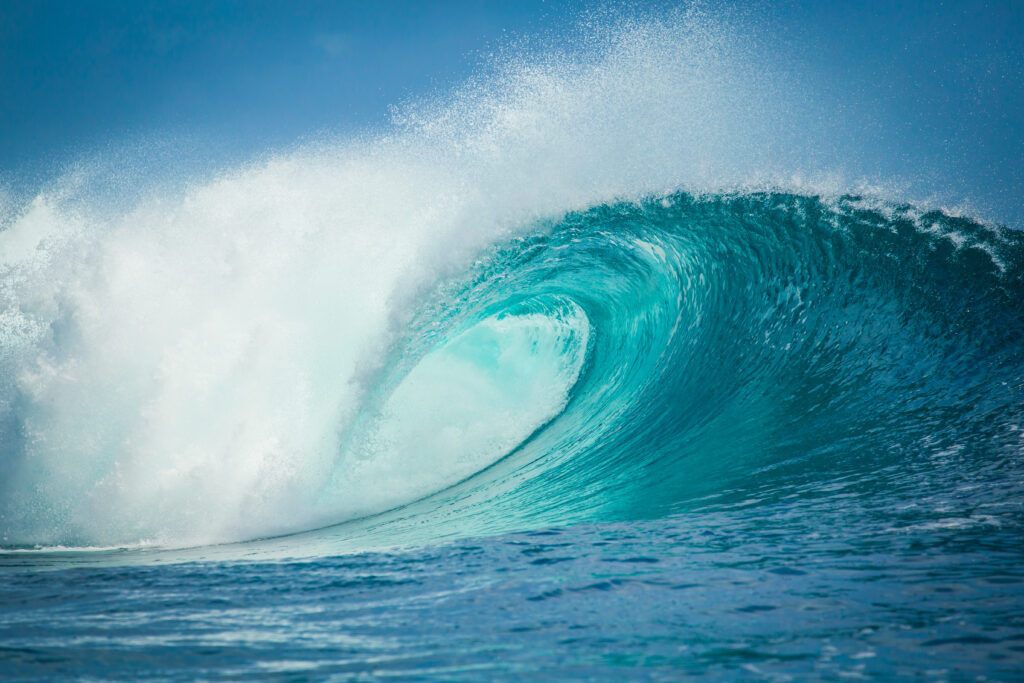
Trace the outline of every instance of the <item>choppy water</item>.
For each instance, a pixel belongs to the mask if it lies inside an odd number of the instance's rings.
[[[382,675],[448,678],[675,678],[685,674],[754,679],[855,678],[1024,680],[1024,471],[1024,239],[1020,232],[870,194],[733,183],[751,168],[709,169],[709,159],[737,158],[757,137],[701,153],[694,141],[737,128],[745,114],[717,115],[734,84],[705,77],[725,73],[720,48],[634,28],[619,35],[599,61],[560,72],[524,69],[500,97],[479,93],[414,123],[396,138],[287,156],[124,209],[51,192],[20,208],[0,234],[3,262],[0,289],[0,662],[4,678],[300,680]],[[623,145],[598,136],[628,120],[645,98],[695,106],[646,109]]]

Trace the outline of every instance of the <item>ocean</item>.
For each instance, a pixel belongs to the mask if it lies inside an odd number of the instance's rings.
[[[962,210],[903,198],[894,189],[775,172],[761,154],[775,120],[745,96],[773,89],[704,17],[688,15],[675,24],[626,23],[583,60],[517,63],[439,103],[409,105],[386,135],[301,147],[172,187],[146,186],[121,202],[74,177],[9,211],[0,241],[0,675],[5,680],[280,680],[443,679],[1024,680],[1024,233]]]

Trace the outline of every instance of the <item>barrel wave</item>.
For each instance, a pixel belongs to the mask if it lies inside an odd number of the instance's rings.
[[[830,495],[837,489],[865,488],[887,509],[970,487],[968,510],[1014,504],[1020,463],[1024,332],[1024,243],[1019,234],[950,215],[844,196],[831,200],[773,192],[694,197],[685,193],[580,211],[490,252],[463,282],[446,284],[412,326],[381,386],[410,381],[438,351],[458,344],[458,356],[492,375],[507,365],[556,379],[558,407],[537,408],[534,429],[513,448],[497,448],[487,469],[398,513],[374,521],[375,533],[406,525],[413,512],[415,533],[489,533],[578,521],[654,518],[690,510],[723,509]],[[503,347],[487,335],[469,342],[474,329],[500,321],[549,331],[521,345]],[[474,411],[472,424],[518,425],[508,407],[492,401]],[[417,447],[431,449],[440,423],[418,423]],[[929,513],[973,525],[987,518],[939,507]],[[446,372],[430,389],[443,398],[460,376]],[[502,378],[504,394],[522,395],[518,377]]]
[[[426,289],[374,365],[363,371],[358,405],[334,433],[327,455],[297,493],[271,489],[256,476],[214,482],[218,487],[247,485],[241,505],[289,505],[289,520],[265,528],[237,526],[224,541],[314,530],[337,547],[402,544],[579,522],[656,518],[678,513],[829,496],[836,488],[867,487],[886,508],[970,487],[968,511],[940,508],[929,515],[982,524],[979,507],[1011,505],[1018,493],[1024,367],[1024,242],[1019,233],[948,214],[847,195],[831,198],[765,191],[706,195],[679,193],[602,205],[529,226],[517,237],[484,249],[470,268]],[[214,502],[179,490],[191,480],[173,469],[183,458],[118,461],[130,446],[113,447],[110,459],[88,462],[99,474],[70,483],[86,489],[79,499],[55,500],[63,474],[33,469],[32,455],[68,458],[67,443],[56,453],[40,449],[31,414],[20,424],[17,406],[6,413],[8,438],[19,435],[24,459],[9,481],[34,481],[28,492],[7,491],[8,500],[33,504],[7,510],[5,536],[16,545],[182,544],[167,525],[166,501],[139,500],[124,489],[122,467],[170,467],[175,522],[190,525]],[[106,491],[151,526],[120,527],[95,506],[98,493]],[[73,424],[69,435],[82,439],[91,432]],[[198,462],[190,476],[220,463]]]
[[[661,18],[588,24],[574,53],[503,55],[491,71],[440,99],[403,105],[386,135],[316,143],[179,185],[144,179],[112,196],[103,167],[70,174],[23,203],[4,204],[0,254],[0,539],[5,547],[183,547],[247,541],[320,530],[309,554],[588,521],[656,518],[697,508],[821,496],[861,481],[892,504],[971,486],[972,506],[1001,505],[1019,494],[1024,332],[1021,233],[899,199],[893,191],[798,172],[828,145],[804,87],[760,54],[749,30],[691,7]]]

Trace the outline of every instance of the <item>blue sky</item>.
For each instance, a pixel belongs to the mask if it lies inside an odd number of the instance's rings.
[[[16,190],[31,190],[74,160],[114,148],[162,138],[216,163],[291,144],[321,133],[347,133],[386,126],[390,104],[446,90],[472,74],[491,52],[520,37],[540,34],[555,46],[591,3],[531,0],[422,3],[397,0],[376,2],[106,1],[0,2],[0,181]],[[836,148],[864,150],[856,165],[867,174],[915,178],[923,192],[928,185],[973,200],[985,214],[1019,225],[1024,217],[1024,2],[894,2],[846,3],[788,0],[743,9],[768,42],[780,65],[797,73],[837,111]],[[657,10],[661,3],[618,3],[617,7]]]
[[[303,2],[49,2],[3,3],[0,7],[0,76],[5,94],[0,107],[0,167],[8,170],[62,158],[125,137],[153,134],[185,134],[217,141],[226,148],[285,144],[301,136],[323,131],[344,132],[385,122],[388,104],[449,86],[469,75],[482,50],[498,45],[513,33],[527,34],[567,17],[566,5],[551,7],[542,2]]]

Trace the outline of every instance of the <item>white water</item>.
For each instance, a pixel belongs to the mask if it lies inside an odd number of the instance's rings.
[[[770,180],[815,144],[795,91],[746,46],[749,36],[700,16],[680,15],[668,21],[590,27],[578,54],[516,59],[444,100],[405,108],[391,131],[374,139],[317,145],[225,172],[179,193],[154,191],[128,210],[95,201],[68,186],[54,187],[14,213],[0,237],[0,470],[8,475],[0,501],[0,541],[7,544],[200,544],[286,532],[387,509],[456,482],[495,461],[561,408],[583,357],[555,351],[582,328],[533,319],[494,321],[427,357],[388,400],[371,434],[347,450],[344,442],[387,349],[427,284],[460,270],[481,248],[537,220],[600,202],[681,188],[700,191]],[[495,336],[498,351],[517,359],[486,371],[465,362],[472,335]]]

